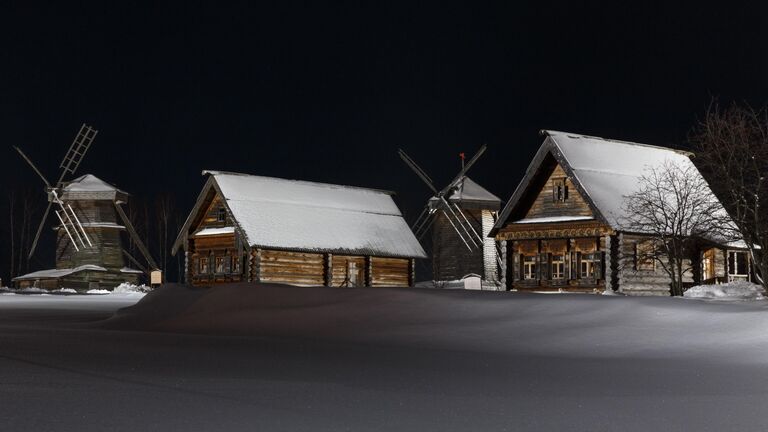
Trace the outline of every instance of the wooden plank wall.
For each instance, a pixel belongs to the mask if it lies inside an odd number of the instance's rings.
[[[347,277],[348,267],[349,263],[355,263],[356,267],[358,270],[357,280],[351,280],[351,286],[365,286],[366,274],[366,260],[364,256],[332,255],[331,262],[331,273],[330,286],[337,287],[343,286]]]
[[[534,202],[525,217],[530,218],[557,216],[594,216],[588,204],[579,193],[571,180],[567,178],[566,173],[558,163],[551,175],[538,194]],[[568,189],[568,198],[562,202],[555,201],[553,197],[553,179],[566,178],[566,185]]]
[[[323,253],[314,253],[294,252],[263,249],[252,249],[252,255],[257,263],[257,280],[263,282],[283,283],[301,285],[314,285],[321,286],[325,284],[325,258]],[[256,257],[257,252],[260,256]]]
[[[371,272],[370,276],[371,282],[371,286],[375,287],[390,286],[395,286],[406,287],[410,285],[410,274],[411,268],[410,263],[410,259],[404,258],[390,258],[370,257]]]
[[[484,272],[484,247],[476,248],[470,251],[442,212],[438,212],[432,229],[433,243],[432,260],[434,280],[457,280],[471,273],[483,276]],[[471,209],[464,209],[464,214],[477,231],[481,233],[483,229],[481,222],[482,217],[481,210]],[[462,232],[465,238],[468,236]]]
[[[56,258],[56,268],[72,268],[88,264],[101,266],[114,271],[118,271],[126,265],[122,250],[123,246],[120,235],[120,229],[114,228],[84,227],[84,228],[94,247],[84,248],[80,247],[80,251],[76,251],[64,229],[60,227],[57,231]],[[111,201],[76,201],[70,203],[82,223],[117,223],[117,216]],[[78,242],[75,233],[71,233]]]

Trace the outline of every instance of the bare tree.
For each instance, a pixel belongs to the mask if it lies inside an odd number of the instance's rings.
[[[155,214],[157,222],[157,231],[159,260],[162,264],[162,269],[167,275],[168,267],[169,237],[174,234],[170,232],[171,224],[173,220],[174,204],[172,196],[167,193],[159,193],[156,198]]]
[[[12,190],[8,192],[9,220],[9,226],[10,248],[10,266],[9,281],[13,279],[16,275],[14,270],[15,268],[16,251],[15,246],[15,226],[14,222],[15,218],[15,192]]]
[[[734,231],[728,217],[720,203],[711,191],[703,178],[692,164],[677,164],[671,161],[666,161],[659,166],[648,168],[647,173],[641,177],[636,192],[624,198],[624,211],[626,215],[621,224],[626,231],[644,235],[651,247],[640,249],[643,254],[638,260],[654,260],[669,276],[671,283],[671,294],[678,296],[683,294],[683,276],[692,270],[692,263],[697,261],[691,255],[696,249],[696,243],[702,239],[725,241],[733,237]]]
[[[697,153],[695,161],[709,181],[714,191],[730,214],[739,230],[752,258],[757,280],[764,286],[768,286],[768,254],[760,252],[768,249],[768,206],[763,203],[768,200],[768,185],[765,176],[768,171],[768,112],[765,108],[757,110],[747,105],[733,104],[722,110],[715,100],[709,107],[702,121],[697,124],[691,133],[689,140]]]

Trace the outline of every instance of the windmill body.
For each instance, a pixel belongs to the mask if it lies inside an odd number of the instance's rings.
[[[137,284],[144,273],[157,272],[157,266],[122,209],[121,205],[127,202],[128,194],[93,175],[89,174],[64,182],[64,176],[74,174],[96,135],[97,131],[84,124],[81,128],[60,166],[62,171],[58,181],[53,186],[23,152],[16,148],[20,155],[42,179],[46,186],[48,206],[44,213],[30,251],[30,258],[35,251],[49,215],[54,214],[56,237],[56,265],[54,269],[38,271],[14,278],[15,285],[20,288],[35,287],[48,289],[71,288],[79,290],[112,288],[124,282]],[[129,254],[125,246],[126,231],[146,260],[148,270]],[[141,269],[137,270],[126,266],[126,258]]]
[[[438,190],[429,176],[401,149],[398,154],[408,166],[424,181],[434,194],[412,226],[414,233],[423,243],[425,249],[431,251],[432,259],[432,278],[442,286],[444,282],[451,282],[446,286],[479,289],[496,289],[500,286],[498,273],[500,256],[498,243],[487,236],[494,224],[501,203],[500,199],[466,176],[467,172],[484,152],[486,147],[482,146],[467,164],[463,164],[462,152],[462,168],[452,181],[442,189]],[[431,242],[423,241],[431,237]],[[476,282],[468,283],[473,278]]]
[[[456,190],[447,200],[463,213],[458,217],[467,219],[473,230],[481,234],[483,244],[471,249],[467,248],[455,227],[455,221],[441,211],[437,197],[430,198],[429,206],[436,211],[431,234],[432,248],[432,266],[433,278],[438,281],[455,281],[472,274],[481,276],[488,284],[493,285],[498,281],[497,253],[494,239],[487,237],[495,222],[501,203],[500,199],[476,183],[465,175],[458,184]]]

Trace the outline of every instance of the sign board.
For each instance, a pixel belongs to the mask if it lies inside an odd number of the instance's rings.
[[[161,285],[162,283],[162,271],[158,270],[152,270],[150,273],[150,285]]]
[[[482,290],[482,281],[480,277],[476,275],[468,275],[463,278],[464,284],[464,289],[473,290]]]

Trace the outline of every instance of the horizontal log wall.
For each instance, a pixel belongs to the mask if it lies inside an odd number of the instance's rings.
[[[539,192],[534,202],[525,217],[530,218],[557,216],[593,216],[592,212],[588,204],[579,193],[571,180],[567,178],[567,175],[560,165],[557,165],[547,181]],[[568,198],[561,202],[555,200],[553,194],[553,182],[557,179],[561,179],[566,178],[565,184],[568,189]]]
[[[618,259],[619,281],[619,288],[622,293],[633,295],[653,295],[666,296],[670,295],[670,286],[671,280],[668,274],[664,270],[659,263],[655,263],[655,269],[651,270],[636,270],[635,265],[635,245],[639,242],[645,240],[645,237],[636,235],[621,234],[619,242],[619,255]],[[684,282],[692,282],[693,278],[691,274],[686,274],[684,277]]]
[[[366,260],[364,256],[356,256],[332,255],[331,260],[331,273],[330,286],[336,287],[345,286],[365,286]],[[354,263],[357,273],[356,279],[353,275],[348,275],[349,263]],[[351,278],[347,282],[347,276]]]
[[[321,253],[310,253],[281,251],[265,249],[251,251],[256,267],[257,280],[264,282],[283,283],[301,285],[325,285],[325,256]]]
[[[410,286],[410,275],[411,269],[410,264],[410,260],[406,258],[390,258],[370,257],[370,282],[372,287],[393,286]]]

